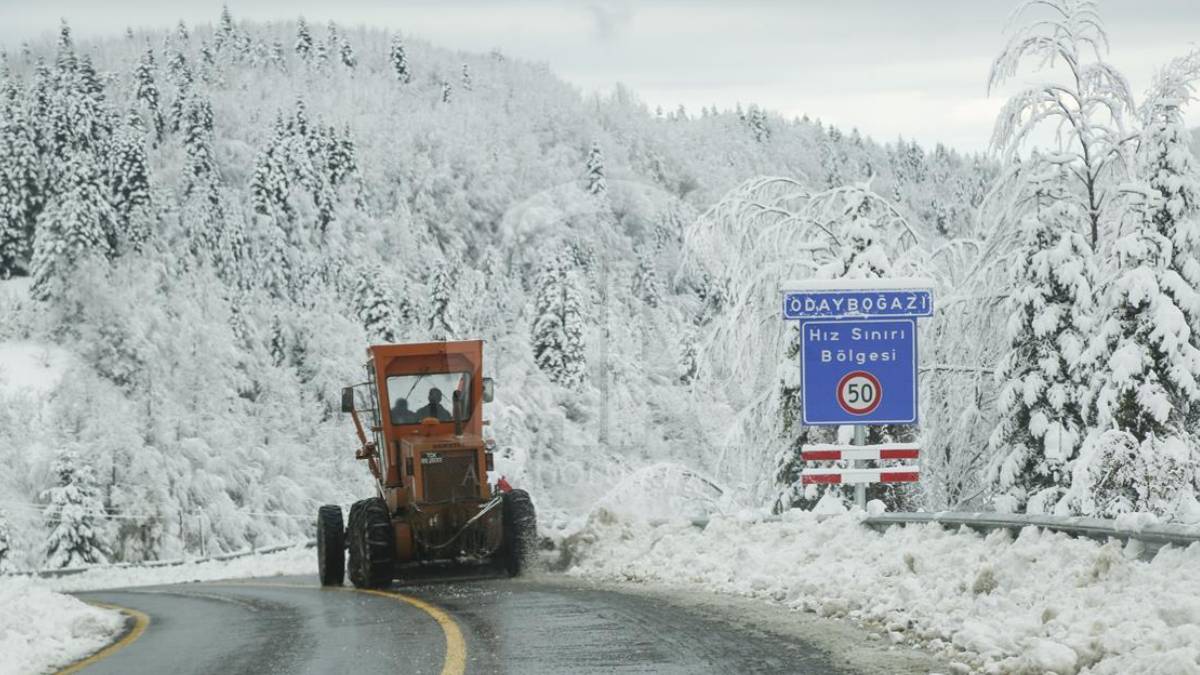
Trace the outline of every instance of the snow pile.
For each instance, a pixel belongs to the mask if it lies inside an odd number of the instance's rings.
[[[892,640],[921,643],[948,659],[965,661],[985,673],[1200,673],[1200,546],[1162,550],[1151,563],[1137,560],[1137,545],[1101,544],[1026,527],[1014,540],[1006,531],[983,536],[967,531],[949,532],[936,525],[892,528],[880,533],[861,526],[853,514],[820,518],[810,512],[788,511],[781,521],[763,522],[745,518],[715,517],[704,531],[680,522],[656,526],[625,520],[601,510],[567,542],[573,575],[608,579],[681,583],[718,592],[764,598],[827,617],[847,618],[888,634]]]
[[[102,589],[171,584],[230,579],[291,575],[313,576],[317,569],[317,558],[315,549],[298,546],[280,552],[248,556],[226,561],[190,562],[174,566],[160,567],[93,568],[81,573],[64,577],[44,579],[42,583],[56,590],[73,592]]]
[[[0,577],[0,649],[0,675],[44,672],[83,658],[101,649],[114,640],[124,628],[125,618],[118,612],[91,606],[75,598],[51,591],[38,582],[12,577]]]
[[[0,343],[0,394],[24,391],[35,393],[44,393],[54,389],[61,380],[70,363],[70,355],[66,350],[54,346],[25,342]]]
[[[124,629],[125,621],[120,612],[94,607],[63,593],[112,588],[182,583],[212,580],[287,575],[312,575],[316,569],[316,555],[313,549],[298,546],[281,552],[249,556],[232,560],[196,562],[169,567],[95,568],[79,574],[60,578],[36,579],[21,576],[0,578],[0,656],[0,675],[44,672],[91,655],[113,641]]]

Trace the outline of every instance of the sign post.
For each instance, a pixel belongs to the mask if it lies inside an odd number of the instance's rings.
[[[801,380],[802,420],[805,425],[854,425],[854,446],[866,445],[866,425],[918,423],[917,318],[933,316],[932,281],[911,279],[836,280],[785,282],[783,286],[783,319],[799,321],[801,336]],[[803,470],[802,479],[812,477],[811,482],[834,482],[830,476],[855,484],[855,504],[865,510],[866,483],[875,481],[862,478],[868,459],[854,458],[855,479],[849,482],[825,470]],[[896,474],[897,481],[917,476],[915,470]]]

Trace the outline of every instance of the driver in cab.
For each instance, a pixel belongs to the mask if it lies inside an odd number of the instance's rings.
[[[439,421],[450,421],[453,419],[451,414],[441,403],[443,396],[441,390],[435,387],[430,389],[428,396],[428,404],[420,408],[416,411],[416,418],[419,420],[426,418],[435,418]]]

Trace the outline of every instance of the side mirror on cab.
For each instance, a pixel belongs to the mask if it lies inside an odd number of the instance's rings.
[[[346,413],[352,413],[355,409],[355,401],[353,388],[350,387],[342,388],[341,412]]]
[[[488,377],[484,377],[482,381],[482,398],[485,403],[491,403],[494,398],[494,389],[495,387],[493,378]]]

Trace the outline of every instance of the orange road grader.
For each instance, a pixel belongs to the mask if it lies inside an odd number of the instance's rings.
[[[512,488],[501,478],[494,494],[486,477],[493,464],[493,446],[483,438],[483,404],[492,401],[493,382],[482,376],[482,340],[370,346],[367,351],[366,382],[342,389],[342,411],[351,415],[360,445],[355,458],[366,461],[376,482],[376,496],[353,503],[344,527],[341,506],[327,504],[318,509],[317,542],[319,576],[322,585],[341,585],[347,572],[354,587],[386,587],[410,565],[438,561],[497,561],[513,576],[520,574],[534,546],[537,525],[534,507],[527,492]]]

